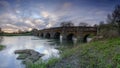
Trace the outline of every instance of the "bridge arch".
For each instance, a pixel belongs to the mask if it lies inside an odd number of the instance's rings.
[[[50,38],[51,37],[50,33],[46,33],[45,36],[45,38]]]
[[[87,38],[91,35],[89,34],[87,34],[83,36],[83,42],[87,42]]]
[[[54,35],[54,39],[60,39],[60,32],[56,32]]]
[[[39,36],[39,33],[36,33],[36,36]]]
[[[73,33],[69,33],[66,37],[68,41],[73,41],[73,39],[75,36],[75,34]]]
[[[42,37],[44,37],[44,34],[42,33],[39,35]]]

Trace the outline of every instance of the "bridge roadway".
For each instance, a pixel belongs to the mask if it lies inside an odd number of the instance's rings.
[[[34,35],[45,38],[51,38],[58,39],[62,38],[64,40],[70,40],[77,39],[77,40],[81,39],[85,42],[88,36],[93,36],[97,35],[97,28],[95,27],[81,27],[83,26],[79,27],[73,26],[75,27],[57,27],[45,29],[39,30],[34,30],[32,31],[33,35]]]

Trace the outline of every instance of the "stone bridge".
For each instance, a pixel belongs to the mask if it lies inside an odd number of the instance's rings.
[[[32,33],[37,36],[45,38],[49,38],[60,39],[60,36],[62,39],[69,40],[73,40],[75,37],[78,41],[78,39],[81,39],[85,42],[88,36],[95,36],[97,33],[97,28],[95,27],[79,27],[76,26],[72,27],[57,27],[51,28],[40,30],[33,30],[33,32]]]

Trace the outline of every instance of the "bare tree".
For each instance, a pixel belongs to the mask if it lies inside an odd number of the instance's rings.
[[[0,35],[2,32],[1,27],[0,29]]]
[[[23,31],[19,29],[18,32],[18,33],[22,33]]]
[[[82,22],[81,23],[80,21],[79,26],[84,26],[84,27],[88,26],[88,23]]]
[[[99,23],[99,27],[102,28],[105,26],[105,25],[104,21],[102,21]]]
[[[96,24],[92,25],[95,27],[98,27],[98,25]]]
[[[62,28],[63,27],[71,27],[75,25],[70,21],[68,22],[63,22],[60,24]]]
[[[66,25],[68,27],[74,26],[74,24],[70,21],[71,22],[67,22]]]
[[[111,25],[111,27],[113,27],[117,29],[120,35],[120,5],[117,5],[115,8],[115,9],[112,14],[109,14],[108,16],[107,23]]]
[[[1,27],[0,29],[0,33],[2,31]]]
[[[1,34],[5,33],[3,32],[1,26],[0,28],[0,34]]]
[[[65,27],[66,23],[64,22],[63,21],[60,25],[61,27]]]

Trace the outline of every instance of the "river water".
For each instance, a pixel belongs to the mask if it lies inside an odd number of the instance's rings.
[[[16,59],[18,55],[14,54],[15,49],[16,50],[25,49],[35,49],[33,50],[40,52],[38,53],[46,54],[40,59],[47,60],[52,57],[54,56],[55,57],[60,57],[60,53],[59,55],[60,52],[57,48],[57,47],[62,46],[73,46],[73,43],[63,43],[58,40],[50,39],[45,39],[33,36],[1,36],[0,39],[0,44],[5,45],[6,47],[4,50],[0,51],[0,68],[25,68],[25,67],[21,62],[21,60],[18,60]]]

